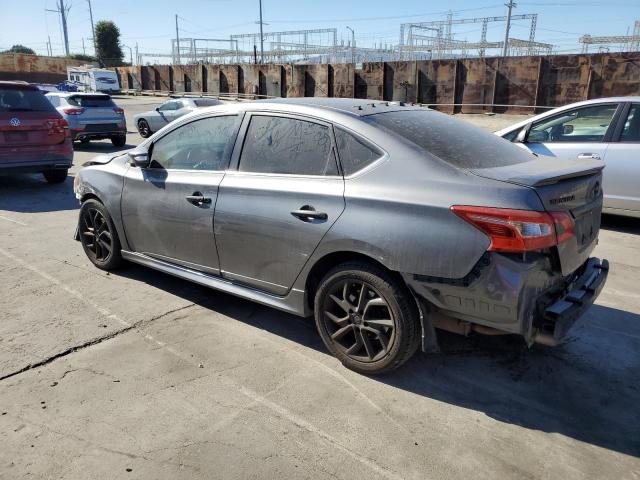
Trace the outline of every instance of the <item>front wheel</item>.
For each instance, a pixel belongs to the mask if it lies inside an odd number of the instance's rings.
[[[346,367],[365,374],[379,374],[388,372],[397,368],[408,360],[418,348],[420,339],[420,325],[418,309],[412,296],[401,280],[382,268],[365,263],[350,262],[339,265],[328,273],[321,282],[315,297],[315,315],[316,325],[323,341],[331,353],[339,359]]]
[[[126,136],[124,135],[121,135],[117,136],[111,137],[112,144],[117,147],[123,147],[126,143]]]
[[[122,264],[121,247],[118,236],[111,218],[107,210],[103,204],[94,199],[89,199],[82,204],[79,217],[79,226],[80,240],[86,255],[93,264],[97,267],[104,270],[114,270]]]
[[[59,183],[63,183],[66,179],[68,174],[68,169],[57,169],[55,170],[51,170],[43,172],[43,175],[46,181],[51,184]]]

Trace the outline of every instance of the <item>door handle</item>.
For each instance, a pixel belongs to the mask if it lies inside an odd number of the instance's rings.
[[[314,207],[308,205],[304,205],[298,210],[291,211],[290,213],[294,216],[304,221],[308,221],[313,219],[318,220],[326,220],[328,217],[327,213],[323,212],[317,212]]]
[[[206,197],[200,192],[194,192],[192,195],[186,196],[186,200],[191,203],[198,206],[211,203],[211,198],[207,197]]]
[[[577,155],[577,159],[588,159],[601,160],[601,156],[599,154],[595,153],[581,153]]]

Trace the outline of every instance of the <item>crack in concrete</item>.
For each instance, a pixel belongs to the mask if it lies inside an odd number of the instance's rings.
[[[17,370],[0,377],[0,382],[30,370],[36,369],[47,365],[74,352],[99,344],[145,325],[174,313],[180,311],[196,306],[195,302],[191,304],[168,311],[149,319],[140,320],[123,328],[91,339],[63,350],[41,360],[27,365]]]

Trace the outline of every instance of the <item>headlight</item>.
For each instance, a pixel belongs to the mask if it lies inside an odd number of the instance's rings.
[[[78,200],[80,200],[81,196],[80,187],[81,183],[80,181],[80,177],[79,173],[77,173],[74,178],[73,186],[73,190],[75,195]]]

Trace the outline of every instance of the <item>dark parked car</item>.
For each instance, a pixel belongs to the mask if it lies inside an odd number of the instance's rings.
[[[608,262],[589,257],[598,238],[602,200],[600,162],[544,161],[502,139],[440,113],[419,107],[351,99],[293,99],[228,105],[201,110],[180,119],[125,155],[98,157],[76,176],[75,193],[81,204],[77,236],[90,260],[99,268],[113,270],[124,259],[299,315],[315,315],[316,325],[327,348],[347,366],[361,372],[380,373],[400,366],[421,346],[435,341],[434,327],[461,332],[520,334],[529,343],[556,344],[599,294],[607,276]]]
[[[46,98],[43,92],[36,87],[23,82],[8,82],[0,81],[0,174],[33,173],[41,172],[49,183],[64,182],[73,159],[73,151],[69,128],[67,123]]]

